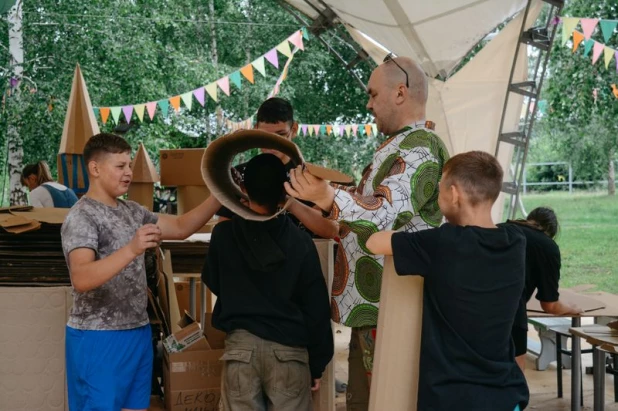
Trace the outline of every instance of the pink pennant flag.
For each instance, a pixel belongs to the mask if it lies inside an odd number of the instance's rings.
[[[122,108],[127,124],[130,123],[133,111],[133,105],[126,105],[128,106],[123,106]]]
[[[305,137],[307,135],[307,131],[308,129],[307,125],[303,124],[301,127],[302,132]]]
[[[581,26],[584,34],[585,39],[588,40],[591,38],[593,32],[597,25],[599,20],[597,19],[586,18],[582,18],[580,21]]]
[[[156,101],[154,102],[150,102],[146,104],[147,111],[151,120],[154,120],[155,111],[156,111],[157,102]]]
[[[217,84],[222,91],[228,96],[230,95],[229,77],[227,76],[226,76],[222,78],[218,80],[217,79]]]
[[[304,47],[302,39],[302,33],[300,30],[295,33],[291,35],[288,39],[291,43],[299,49],[304,51]]]
[[[339,128],[339,135],[342,136],[344,135],[345,126],[344,125],[340,125]]]
[[[194,90],[193,93],[193,94],[198,102],[199,102],[203,107],[205,103],[205,92],[204,87],[200,87],[200,88]]]
[[[313,125],[314,132],[316,136],[319,134],[320,126],[318,125]]]
[[[263,56],[276,68],[279,68],[278,58],[277,53],[277,51],[274,47]]]
[[[592,64],[594,65],[596,63],[600,56],[603,52],[605,46],[601,43],[595,41],[594,43],[593,50]]]
[[[352,127],[352,132],[355,137],[357,134],[358,126],[357,124],[353,124]]]

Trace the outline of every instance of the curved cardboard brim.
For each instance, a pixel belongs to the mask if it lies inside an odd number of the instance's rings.
[[[353,178],[343,173],[336,170],[332,169],[309,163],[305,163],[306,169],[313,175],[317,177],[331,182],[345,184],[349,184],[353,182]]]

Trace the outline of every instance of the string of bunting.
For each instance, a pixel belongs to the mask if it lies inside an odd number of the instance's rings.
[[[562,17],[563,27],[562,35],[563,44],[566,44],[571,37],[573,38],[572,49],[573,53],[577,51],[582,42],[584,43],[584,56],[588,56],[592,50],[592,65],[596,64],[602,54],[604,55],[604,59],[606,70],[613,59],[616,59],[616,71],[618,71],[618,51],[599,42],[591,38],[596,27],[600,26],[606,43],[610,39],[615,29],[618,24],[618,20],[605,20],[571,17]],[[578,24],[580,24],[582,31],[575,30]]]
[[[342,136],[346,135],[347,137],[354,136],[361,136],[374,137],[378,136],[377,124],[373,123],[368,123],[366,124],[299,124],[300,133],[304,136]]]
[[[143,103],[118,106],[100,107],[94,107],[95,118],[100,118],[104,125],[110,119],[117,124],[120,120],[122,115],[128,124],[132,119],[134,113],[140,122],[144,122],[145,112],[152,121],[158,110],[163,117],[168,117],[170,105],[176,112],[180,111],[182,103],[189,111],[193,105],[193,99],[197,100],[200,105],[204,107],[206,94],[215,102],[219,101],[220,96],[219,91],[223,92],[227,97],[231,94],[230,83],[234,84],[238,90],[242,89],[243,78],[251,84],[255,83],[254,70],[258,71],[262,76],[266,77],[265,60],[276,68],[280,68],[278,53],[288,58],[288,64],[293,54],[290,43],[295,47],[294,52],[298,50],[304,50],[303,39],[308,39],[308,31],[303,27],[292,34],[286,39],[264,54],[243,67],[208,84],[191,91],[160,100]],[[278,93],[280,82],[275,87]],[[288,70],[286,63],[284,71]]]

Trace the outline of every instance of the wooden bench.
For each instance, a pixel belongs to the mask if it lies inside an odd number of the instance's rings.
[[[557,360],[556,355],[556,333],[550,328],[561,327],[569,327],[571,324],[571,318],[555,317],[534,317],[528,319],[528,323],[532,325],[538,331],[540,343],[534,340],[528,339],[528,347],[527,351],[537,356],[535,363],[537,370],[541,371],[547,369],[550,363]],[[571,357],[563,354],[562,359],[563,368],[570,369],[571,365]],[[561,335],[561,347],[566,347],[568,336]]]

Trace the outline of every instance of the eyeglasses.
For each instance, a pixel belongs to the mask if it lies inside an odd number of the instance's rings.
[[[410,88],[409,87],[408,73],[395,61],[393,57],[393,53],[391,52],[384,58],[383,63],[386,63],[390,61],[394,63],[405,75],[406,76],[406,80],[405,85],[406,83],[406,88]]]

